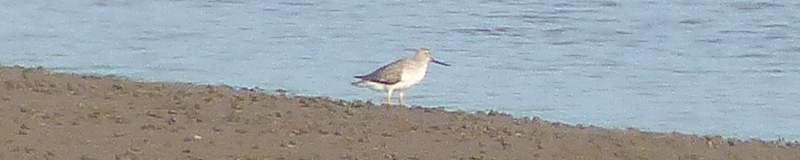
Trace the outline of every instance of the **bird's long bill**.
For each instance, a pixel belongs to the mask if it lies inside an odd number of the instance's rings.
[[[445,66],[451,66],[449,64],[439,61],[434,59],[434,60],[431,61],[437,64],[439,64]]]

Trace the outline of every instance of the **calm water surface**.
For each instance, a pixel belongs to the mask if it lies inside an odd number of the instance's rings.
[[[487,1],[478,2],[382,1],[374,3],[310,1],[154,1],[97,0],[93,1],[0,1],[0,33],[1,63],[5,65],[44,66],[62,72],[113,74],[145,81],[177,81],[290,90],[293,94],[380,101],[383,94],[350,86],[354,75],[367,73],[398,58],[411,55],[414,49],[424,46],[431,48],[437,59],[450,63],[451,67],[431,66],[427,80],[408,92],[407,103],[473,111],[493,109],[511,113],[516,116],[538,116],[545,119],[573,124],[590,124],[614,128],[635,127],[650,131],[720,134],[726,137],[800,140],[800,37],[800,4],[795,1],[625,1],[575,1],[553,2]]]

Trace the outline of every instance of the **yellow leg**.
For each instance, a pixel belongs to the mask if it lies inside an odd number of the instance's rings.
[[[387,93],[386,102],[384,103],[391,105],[392,103],[392,97],[391,99],[392,95],[393,89],[390,89]]]
[[[404,98],[404,92],[399,92],[399,103],[400,105],[404,105],[404,101],[405,103]]]

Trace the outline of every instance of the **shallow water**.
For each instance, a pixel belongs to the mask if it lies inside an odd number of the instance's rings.
[[[473,111],[493,109],[511,113],[516,116],[538,116],[548,120],[616,128],[635,127],[650,131],[720,134],[726,137],[800,140],[800,45],[796,42],[800,37],[800,4],[793,1],[757,1],[739,2],[717,1],[635,1],[631,2],[593,1],[545,2],[489,1],[471,3],[418,1],[411,3],[384,1],[370,4],[357,2],[289,1],[267,3],[258,1],[152,1],[97,0],[93,1],[0,1],[0,46],[3,50],[0,62],[5,65],[42,66],[64,72],[111,74],[147,81],[178,81],[290,90],[294,94],[381,101],[383,94],[349,85],[353,75],[365,74],[398,58],[411,55],[414,49],[424,46],[431,48],[436,58],[454,65],[449,67],[431,65],[428,76],[423,83],[407,92],[407,103]]]

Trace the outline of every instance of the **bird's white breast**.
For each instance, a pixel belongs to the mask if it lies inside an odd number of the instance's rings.
[[[428,67],[426,63],[418,63],[417,65],[411,66],[407,66],[404,70],[401,75],[401,80],[393,87],[397,90],[401,90],[399,91],[405,90],[415,85],[420,83],[424,78],[426,74],[427,68]]]

